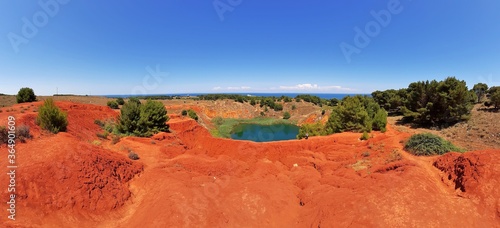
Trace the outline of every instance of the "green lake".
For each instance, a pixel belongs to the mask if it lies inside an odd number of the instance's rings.
[[[233,128],[231,135],[231,139],[244,140],[248,140],[258,142],[265,142],[286,140],[295,139],[299,131],[299,127],[295,125],[291,124],[276,124],[270,125],[248,124],[239,124]]]

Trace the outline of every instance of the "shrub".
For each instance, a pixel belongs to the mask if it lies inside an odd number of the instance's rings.
[[[139,158],[138,154],[134,153],[136,152],[130,151],[128,155],[128,157],[132,160],[138,160]]]
[[[321,112],[321,115],[324,115],[326,111],[326,110],[323,109]]]
[[[24,142],[25,139],[30,139],[32,137],[30,133],[30,127],[25,125],[20,125],[20,126],[16,128],[16,136],[22,141],[20,142]]]
[[[198,119],[198,117],[195,111],[191,109],[190,109],[186,112],[188,112],[188,116],[193,119],[197,121]]]
[[[119,142],[120,140],[120,136],[116,135],[113,135],[112,137],[111,144],[113,145]]]
[[[462,152],[463,150],[455,146],[450,142],[430,133],[423,133],[421,134],[416,134],[410,137],[404,148],[411,153],[418,156],[441,155],[451,151]]]
[[[496,92],[492,94],[490,100],[491,100],[491,104],[497,109],[500,107],[500,90],[497,90]]]
[[[362,137],[361,135],[360,140],[368,140],[369,138],[369,136],[367,132],[365,132],[367,131],[363,132]]]
[[[182,116],[187,116],[188,113],[187,110],[182,110],[182,113],[181,111]]]
[[[55,134],[61,131],[65,131],[68,124],[67,118],[67,114],[62,111],[57,107],[52,99],[47,99],[39,109],[38,115],[36,119],[36,124],[40,126],[42,129],[47,130]]]
[[[107,104],[107,106],[113,109],[117,109],[119,108],[119,104],[115,101],[108,101]]]
[[[255,99],[251,99],[250,101],[250,105],[255,106],[256,104],[256,103]]]
[[[94,124],[95,124],[101,127],[104,127],[104,122],[103,122],[100,120],[96,119],[94,122]]]
[[[123,98],[117,98],[116,101],[118,105],[124,105],[125,103],[125,102]]]
[[[36,101],[36,97],[34,92],[33,89],[25,87],[20,89],[16,97],[17,103],[31,102]]]
[[[373,118],[372,122],[372,126],[373,130],[379,130],[383,133],[386,132],[387,118],[387,114],[385,110],[381,109],[379,109]]]
[[[4,126],[0,126],[0,143],[7,144],[8,142],[8,131],[6,127]]]
[[[283,119],[289,119],[291,116],[289,112],[285,112],[283,116]]]
[[[304,124],[300,127],[299,132],[297,136],[297,139],[301,139],[305,137],[307,133],[310,136],[308,137],[315,136],[325,135],[325,131],[323,126],[321,123],[317,122],[318,123],[310,124]]]
[[[129,101],[127,102],[132,103],[136,103],[137,105],[141,105],[141,103],[139,99],[135,97],[129,98]]]
[[[279,104],[275,104],[274,106],[274,110],[277,111],[282,111],[283,109],[283,105],[278,103]]]
[[[96,133],[96,136],[99,138],[103,139],[107,139],[107,138],[109,134],[107,131],[102,132],[104,133]]]
[[[260,114],[261,116],[265,116],[265,113],[261,111]]]
[[[296,105],[292,105],[291,109],[294,110],[296,109]]]
[[[215,117],[212,121],[215,125],[219,126],[223,124],[224,123],[224,119],[222,117],[218,116],[219,117]]]

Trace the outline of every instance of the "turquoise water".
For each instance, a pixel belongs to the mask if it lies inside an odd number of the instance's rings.
[[[276,124],[270,125],[248,124],[240,124],[235,127],[231,136],[232,139],[243,140],[248,140],[258,142],[265,142],[286,140],[295,139],[299,131],[299,127],[291,124]]]

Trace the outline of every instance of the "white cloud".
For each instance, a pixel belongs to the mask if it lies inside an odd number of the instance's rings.
[[[316,84],[311,84],[307,83],[305,84],[299,84],[292,86],[279,86],[279,89],[284,90],[288,90],[307,91],[331,91],[329,92],[336,91],[352,91],[354,90],[350,88],[346,88],[339,86],[320,86]]]
[[[211,90],[220,90],[222,88],[220,87],[215,87]]]

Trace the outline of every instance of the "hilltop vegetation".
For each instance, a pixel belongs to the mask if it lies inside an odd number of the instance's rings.
[[[370,97],[357,95],[352,97],[348,96],[342,99],[332,110],[327,123],[324,126],[319,123],[301,125],[297,138],[303,138],[307,133],[309,136],[326,135],[347,131],[362,132],[370,132],[374,130],[386,131],[387,117],[387,112],[383,109]]]
[[[429,81],[421,81],[412,83],[405,89],[396,90],[376,91],[371,94],[378,104],[384,108],[390,111],[391,114],[403,114],[406,121],[411,122],[425,126],[444,125],[450,125],[468,119],[473,105],[478,99],[478,96],[484,95],[480,92],[477,93],[473,90],[468,90],[467,86],[465,81],[461,81],[453,77],[449,77],[444,80],[439,82],[435,80]]]

